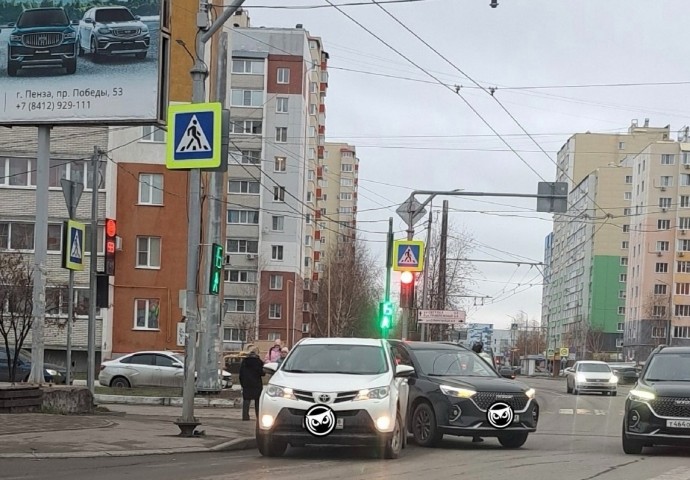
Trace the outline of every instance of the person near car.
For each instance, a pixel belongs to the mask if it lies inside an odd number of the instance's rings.
[[[472,348],[473,351],[478,354],[482,353],[483,349],[483,342],[479,341],[480,342],[475,342]],[[474,436],[472,442],[475,443],[479,443],[484,442],[482,438],[478,436]]]
[[[282,344],[281,340],[277,339],[274,344],[269,350],[264,358],[264,362],[268,363],[272,363],[277,361],[281,357]]]
[[[289,352],[289,350],[287,347],[283,347],[280,352],[280,357],[276,360],[276,364],[277,363],[280,365],[286,357]]]
[[[241,361],[239,376],[240,382],[242,389],[243,402],[242,421],[250,421],[249,411],[252,400],[254,401],[255,412],[257,420],[259,415],[259,401],[263,388],[263,383],[262,378],[265,374],[263,368],[264,363],[259,356],[257,347],[253,347],[245,358]]]

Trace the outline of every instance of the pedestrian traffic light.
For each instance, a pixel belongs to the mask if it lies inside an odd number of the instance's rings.
[[[105,224],[105,252],[104,273],[109,276],[111,275],[115,275],[115,263],[116,241],[117,229],[116,220],[112,219],[106,219]]]
[[[401,283],[400,304],[401,308],[414,308],[415,273],[408,271],[403,271],[400,278]]]
[[[223,247],[213,242],[212,247],[209,284],[209,293],[213,295],[219,295],[220,289],[221,278],[224,260]]]
[[[393,305],[390,301],[385,301],[379,303],[379,321],[381,330],[385,332],[390,329],[393,323]]]

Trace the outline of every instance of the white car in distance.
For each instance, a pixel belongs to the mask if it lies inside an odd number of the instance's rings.
[[[615,397],[617,393],[617,388],[618,378],[607,363],[600,361],[577,361],[573,366],[564,370],[567,384],[567,393],[572,393],[576,395],[580,393],[591,392],[598,392]]]
[[[289,446],[326,445],[376,446],[384,458],[398,458],[406,443],[406,417],[409,389],[407,379],[415,370],[409,366],[396,364],[387,340],[355,338],[304,338],[296,344],[282,363],[266,363],[264,369],[273,374],[260,398],[258,426],[256,433],[257,445],[261,454],[269,457],[281,456]]]

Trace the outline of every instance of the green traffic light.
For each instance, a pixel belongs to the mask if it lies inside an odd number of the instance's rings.
[[[218,295],[220,291],[220,286],[223,264],[224,259],[223,248],[221,245],[213,243],[212,250],[210,270],[209,287],[209,293],[213,295]]]
[[[393,306],[391,302],[380,302],[380,313],[379,317],[380,321],[380,328],[385,330],[390,329],[393,321]]]

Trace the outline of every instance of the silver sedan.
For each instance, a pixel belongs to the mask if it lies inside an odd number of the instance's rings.
[[[114,360],[102,362],[98,380],[101,385],[116,388],[154,387],[182,388],[184,383],[184,356],[175,352],[165,351],[143,351],[129,354]],[[219,370],[223,388],[230,388],[232,384],[232,376],[229,372]]]

